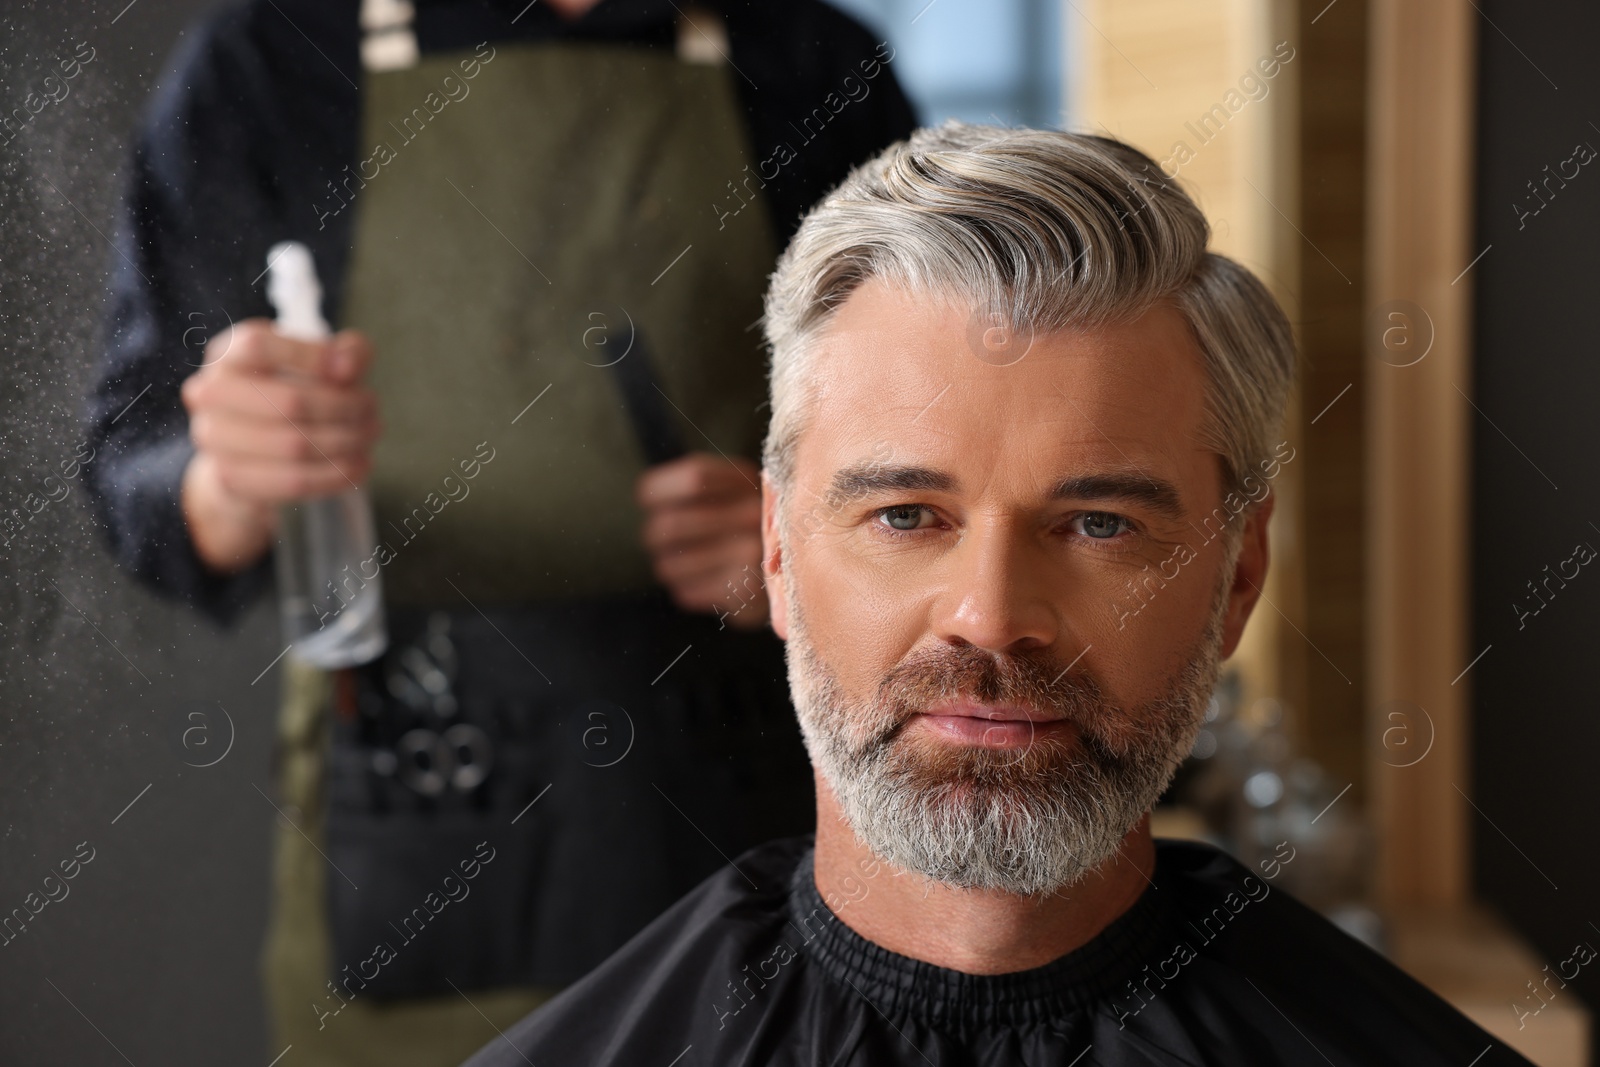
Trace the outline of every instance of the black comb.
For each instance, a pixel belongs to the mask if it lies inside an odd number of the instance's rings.
[[[687,453],[673,408],[660,386],[649,348],[642,334],[636,330],[631,348],[624,357],[610,365],[647,465],[654,466],[679,458]]]

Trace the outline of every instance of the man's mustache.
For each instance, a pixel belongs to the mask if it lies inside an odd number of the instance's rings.
[[[1038,713],[1043,718],[1069,720],[1082,731],[1091,732],[1104,712],[1103,689],[1085,668],[1068,672],[1068,664],[1027,656],[1000,656],[969,645],[922,649],[909,655],[884,677],[879,687],[877,706],[890,712],[880,736],[886,739],[916,715],[937,704],[959,700],[985,704],[1015,706]]]

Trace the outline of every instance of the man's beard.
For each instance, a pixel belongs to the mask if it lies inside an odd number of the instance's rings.
[[[912,652],[884,677],[873,699],[851,703],[811,641],[790,572],[787,659],[792,693],[810,758],[835,795],[845,819],[865,846],[882,859],[954,887],[998,890],[1020,895],[1048,894],[1072,885],[1116,856],[1126,836],[1157,800],[1190,750],[1218,676],[1223,625],[1237,552],[1230,544],[1205,631],[1157,698],[1127,709],[1111,704],[1090,672],[1041,658],[997,655],[970,645],[923,647]],[[1022,749],[946,743],[904,728],[914,715],[941,702],[957,699],[1022,707],[1065,719],[1075,729],[1047,731]]]

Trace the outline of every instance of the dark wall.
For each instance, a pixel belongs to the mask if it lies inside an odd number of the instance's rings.
[[[1474,838],[1477,886],[1555,968],[1584,940],[1600,948],[1600,804],[1600,699],[1595,683],[1600,654],[1600,557],[1584,566],[1573,555],[1580,544],[1600,549],[1600,459],[1594,443],[1600,385],[1595,316],[1600,300],[1600,152],[1586,165],[1573,158],[1576,146],[1600,151],[1600,66],[1593,49],[1600,36],[1600,7],[1590,4],[1531,4],[1481,0],[1476,253],[1490,246],[1469,275],[1477,294],[1474,453],[1472,524],[1475,654],[1489,647],[1469,675],[1475,693]],[[1600,1014],[1600,963],[1591,963],[1557,996],[1580,996]]]
[[[153,599],[110,564],[78,481],[44,481],[70,467],[83,435],[81,399],[94,357],[115,200],[129,133],[180,31],[204,6],[202,0],[20,4],[12,1],[0,13],[0,112],[22,106],[28,93],[61,92],[42,82],[81,43],[94,52],[63,100],[45,106],[0,154],[0,515],[24,516],[54,495],[0,550],[0,917],[46,900],[44,878],[76,855],[93,855],[20,933],[14,921],[0,955],[0,1064],[266,1064],[280,1049],[267,1049],[257,962],[266,909],[267,848],[273,810],[254,786],[267,787],[275,677],[251,683],[277,652],[275,619],[263,607],[233,636]]]

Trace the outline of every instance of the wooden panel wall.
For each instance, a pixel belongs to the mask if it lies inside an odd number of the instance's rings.
[[[1364,629],[1364,424],[1370,362],[1365,349],[1365,197],[1368,6],[1365,0],[1300,0],[1298,40],[1302,92],[1299,96],[1302,288],[1298,332],[1302,353],[1301,420],[1305,455],[1303,509],[1305,587],[1304,641],[1298,646],[1306,678],[1303,730],[1306,750],[1328,771],[1335,789],[1354,783],[1347,800],[1363,804],[1366,790],[1366,655]]]
[[[1369,305],[1405,298],[1425,309],[1435,336],[1426,358],[1410,367],[1373,366],[1368,412],[1368,694],[1375,712],[1399,699],[1424,709],[1433,749],[1413,766],[1393,767],[1380,740],[1388,722],[1372,721],[1371,769],[1383,842],[1380,866],[1382,896],[1391,904],[1457,905],[1468,897],[1467,752],[1470,686],[1468,635],[1468,530],[1469,408],[1458,389],[1470,389],[1471,272],[1463,273],[1478,250],[1471,247],[1476,10],[1453,0],[1372,0],[1368,282]],[[1368,336],[1374,362],[1383,360],[1381,336]]]

